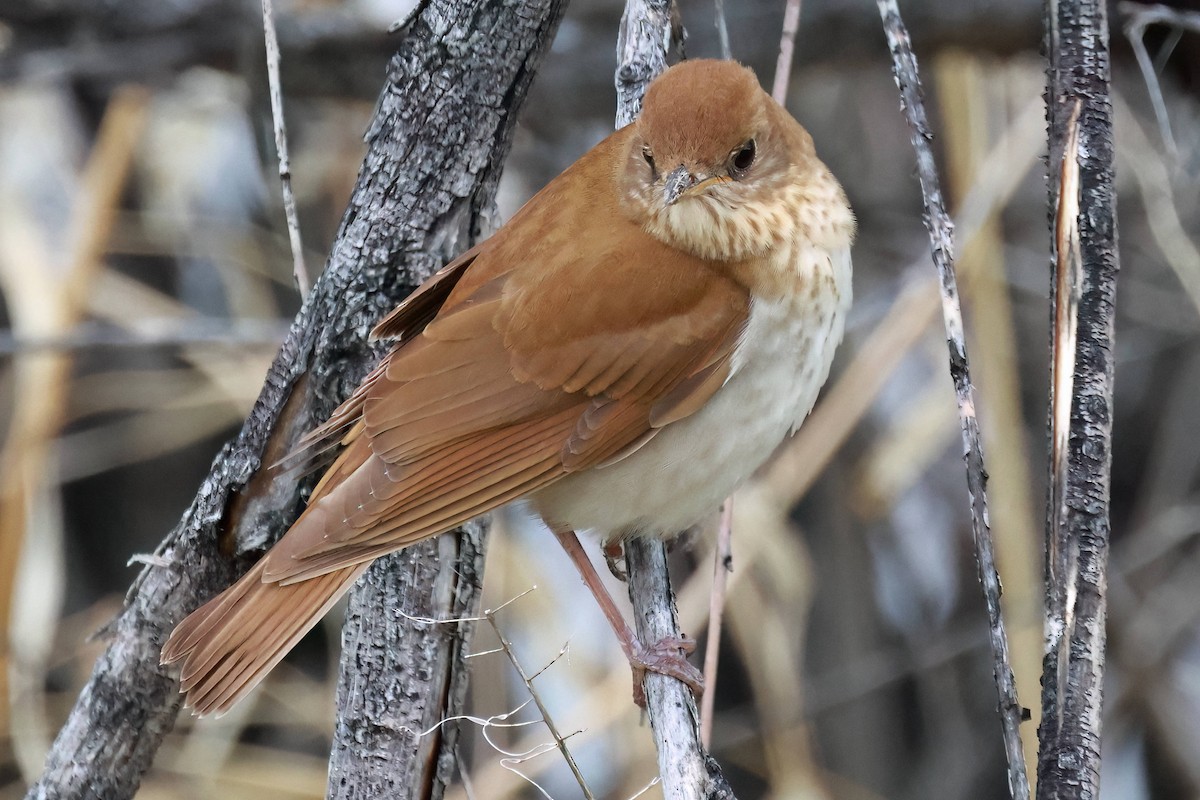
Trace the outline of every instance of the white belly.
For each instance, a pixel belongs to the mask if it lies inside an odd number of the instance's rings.
[[[571,475],[530,497],[533,508],[549,522],[568,526],[577,531],[593,530],[608,538],[636,535],[671,535],[698,522],[756,470],[810,411],[828,374],[835,348],[842,338],[845,314],[851,298],[849,256],[841,253],[820,259],[809,274],[797,279],[806,289],[811,279],[821,288],[815,293],[802,290],[781,301],[754,300],[745,332],[735,352],[733,374],[701,410],[666,427],[639,450],[609,466]]]

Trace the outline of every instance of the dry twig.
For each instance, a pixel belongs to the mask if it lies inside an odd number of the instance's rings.
[[[1008,644],[1000,604],[1001,591],[988,524],[986,480],[978,421],[975,413],[974,390],[971,383],[953,263],[953,227],[943,201],[930,142],[932,137],[924,108],[916,59],[895,0],[877,0],[892,56],[894,74],[910,129],[924,201],[934,263],[940,278],[943,314],[950,357],[950,370],[957,398],[967,472],[968,489],[979,574],[986,601],[1006,756],[1010,791],[1015,800],[1028,800],[1030,793],[1025,769],[1019,728],[1022,716],[1008,653]]]
[[[781,105],[785,105],[792,66],[796,39],[801,11],[801,0],[787,0],[786,3],[779,50],[772,90],[772,97]]]
[[[262,0],[262,7],[269,91],[278,161],[278,172],[281,184],[283,202],[293,260],[293,271],[301,299],[306,298],[311,288],[312,280],[304,260],[294,193],[292,188],[286,129],[282,101],[282,92],[279,72],[280,54],[276,31],[272,0]]]
[[[729,496],[722,506],[718,526],[716,547],[713,558],[713,574],[709,608],[709,615],[703,671],[706,683],[706,690],[701,702],[701,742],[706,749],[710,747],[712,733],[721,637],[729,574],[732,570],[733,497]]]
[[[1187,31],[1200,33],[1200,12],[1178,10],[1161,4],[1149,5],[1126,1],[1118,4],[1118,9],[1126,18],[1124,31],[1130,43],[1149,91],[1154,111],[1162,136],[1172,160],[1178,159],[1178,151],[1155,66],[1147,50],[1144,39],[1146,28],[1156,23],[1169,26],[1180,32]]]

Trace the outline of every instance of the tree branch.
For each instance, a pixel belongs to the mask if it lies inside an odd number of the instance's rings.
[[[994,676],[997,686],[1010,793],[1015,800],[1028,800],[1030,793],[1019,730],[1022,715],[1008,653],[1008,644],[1000,603],[1001,587],[995,563],[988,517],[985,470],[978,422],[975,412],[974,388],[971,381],[953,261],[953,226],[943,200],[930,142],[932,135],[925,112],[916,59],[895,0],[877,0],[893,61],[893,69],[917,158],[917,169],[925,206],[925,220],[929,235],[934,263],[939,275],[951,375],[957,400],[967,474],[968,495],[979,576],[987,607]]]
[[[108,628],[110,642],[47,757],[45,772],[29,792],[29,798],[100,797],[109,800],[131,797],[180,708],[176,677],[158,665],[159,649],[167,634],[187,613],[230,584],[253,560],[250,555],[270,545],[294,520],[313,479],[261,468],[278,460],[301,434],[318,424],[355,387],[378,356],[364,341],[370,327],[426,277],[490,226],[494,191],[513,124],[513,114],[563,10],[563,0],[428,0],[401,39],[368,136],[369,149],[325,271],[302,308],[269,371],[261,393],[239,435],[221,450],[193,503],[128,592],[125,610]],[[471,565],[479,545],[460,533],[457,548]],[[453,704],[461,691],[451,687],[435,700]]]
[[[1039,796],[1047,799],[1095,797],[1099,795],[1101,713],[1105,647],[1113,372],[1113,319],[1117,270],[1113,137],[1106,5],[1100,0],[1060,0],[1047,4],[1049,171],[1055,277],[1051,284],[1053,319],[1050,439],[1052,456],[1047,521],[1045,656],[1043,668],[1038,774]]]
[[[700,741],[699,717],[691,690],[680,681],[655,673],[647,673],[645,680],[647,706],[658,755],[659,770],[664,800],[734,799],[734,795],[715,760],[705,751]],[[618,38],[617,101],[617,128],[630,124],[640,111],[642,97],[649,82],[666,68],[666,58],[671,39],[670,3],[665,0],[627,0]],[[667,568],[666,548],[662,540],[636,537],[625,542],[629,595],[633,604],[637,631],[643,642],[654,642],[681,635]]]

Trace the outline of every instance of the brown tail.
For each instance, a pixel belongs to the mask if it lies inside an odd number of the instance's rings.
[[[350,587],[369,566],[369,562],[340,569],[313,579],[285,586],[262,582],[264,558],[235,584],[192,613],[175,628],[162,650],[161,662],[168,665],[182,660],[181,691],[187,694],[186,704],[199,715],[222,714],[258,684],[265,676]]]

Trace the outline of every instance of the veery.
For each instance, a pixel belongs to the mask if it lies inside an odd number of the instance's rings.
[[[606,138],[539,192],[500,231],[438,272],[377,326],[372,336],[398,342],[359,388],[304,444],[342,447],[298,521],[245,577],[182,621],[162,650],[163,663],[182,662],[181,689],[197,713],[222,712],[250,691],[378,557],[452,528],[510,501],[522,499],[555,531],[600,601],[636,672],[656,670],[700,686],[700,674],[683,659],[677,639],[642,647],[601,585],[574,532],[595,529],[606,542],[636,535],[671,536],[715,509],[808,414],[828,373],[851,297],[850,249],[855,223],[841,186],[817,157],[808,133],[760,88],[752,72],[730,61],[681,62],[650,85],[639,120]]]

